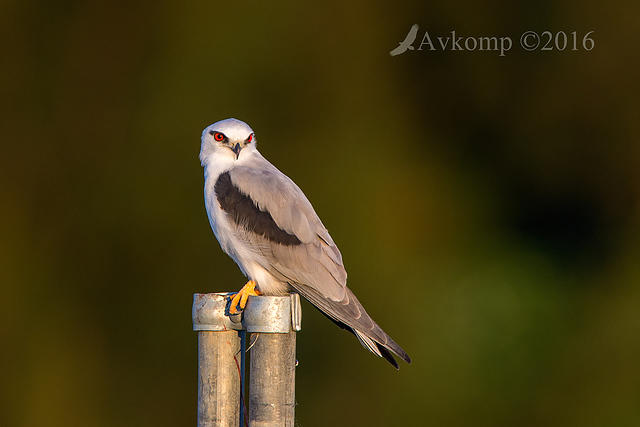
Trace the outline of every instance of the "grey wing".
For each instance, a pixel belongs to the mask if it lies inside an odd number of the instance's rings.
[[[287,282],[319,309],[338,324],[352,329],[363,345],[376,354],[384,357],[391,362],[394,358],[385,349],[389,349],[405,360],[409,361],[409,357],[371,318],[354,295],[346,286],[347,275],[340,252],[303,192],[294,182],[263,158],[259,156],[253,165],[234,167],[229,173],[232,183],[242,193],[248,196],[261,211],[267,212],[280,229],[297,237],[299,244],[283,244],[265,239],[257,246],[267,262],[263,267],[276,276]]]
[[[296,184],[267,161],[261,158],[255,165],[234,167],[229,173],[233,185],[242,193],[249,197],[259,210],[268,213],[279,229],[297,238],[300,244],[286,244],[267,238],[258,246],[270,264],[262,266],[268,270],[276,269],[290,281],[305,283],[316,286],[321,293],[334,300],[342,300],[346,294],[346,283],[347,275],[340,252],[304,194]]]

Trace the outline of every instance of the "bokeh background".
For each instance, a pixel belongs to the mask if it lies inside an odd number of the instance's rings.
[[[192,293],[238,289],[244,280],[234,263],[221,252],[208,224],[203,202],[203,173],[198,161],[201,129],[227,116],[245,120],[255,128],[261,152],[303,188],[343,252],[351,287],[379,322],[415,359],[396,372],[306,304],[298,347],[297,421],[300,426],[348,425],[511,426],[640,426],[640,219],[638,215],[640,188],[638,49],[639,13],[637,3],[562,0],[524,3],[426,2],[249,3],[185,2],[30,1],[4,0],[0,8],[3,60],[0,82],[2,109],[0,248],[0,426],[187,426],[196,424],[196,335],[190,330]],[[502,58],[494,52],[411,52],[395,57],[388,55],[415,22],[433,35],[511,36],[515,47]],[[516,45],[525,30],[594,32],[595,48],[589,52],[525,52]]]

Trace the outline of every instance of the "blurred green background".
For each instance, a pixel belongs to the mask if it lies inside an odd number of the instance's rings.
[[[192,293],[239,289],[245,280],[233,262],[221,251],[209,227],[203,203],[203,175],[198,159],[201,129],[228,116],[247,121],[256,131],[261,152],[304,189],[342,251],[352,288],[376,320],[407,350],[415,361],[396,372],[306,304],[298,346],[297,415],[298,425],[561,426],[640,426],[640,219],[638,215],[640,189],[638,4],[570,1],[515,3],[340,2],[305,5],[295,2],[266,3],[26,1],[4,0],[0,8],[3,60],[0,82],[2,109],[0,252],[0,426],[195,426],[197,336],[190,330]],[[410,52],[393,58],[388,55],[415,22],[432,35],[511,36],[515,47],[502,58],[494,52]],[[525,30],[594,32],[595,48],[589,52],[524,52],[516,43]]]

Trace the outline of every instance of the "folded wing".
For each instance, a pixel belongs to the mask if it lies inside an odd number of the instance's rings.
[[[340,252],[304,194],[296,184],[265,159],[257,156],[249,165],[236,167],[221,176],[216,184],[216,194],[222,207],[231,216],[239,231],[238,235],[262,255],[265,269],[275,276],[288,283],[337,324],[353,331],[363,345],[376,354],[384,357],[397,367],[390,350],[406,361],[410,361],[408,355],[371,319],[355,296],[346,286],[347,275]]]

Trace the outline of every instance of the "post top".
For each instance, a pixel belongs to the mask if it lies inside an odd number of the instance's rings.
[[[249,332],[282,333],[301,330],[301,308],[299,294],[293,293],[283,296],[249,296],[245,309],[240,314],[230,315],[228,311],[229,297],[232,293],[225,292],[219,293],[194,294],[192,310],[193,331],[202,331],[245,330]]]

